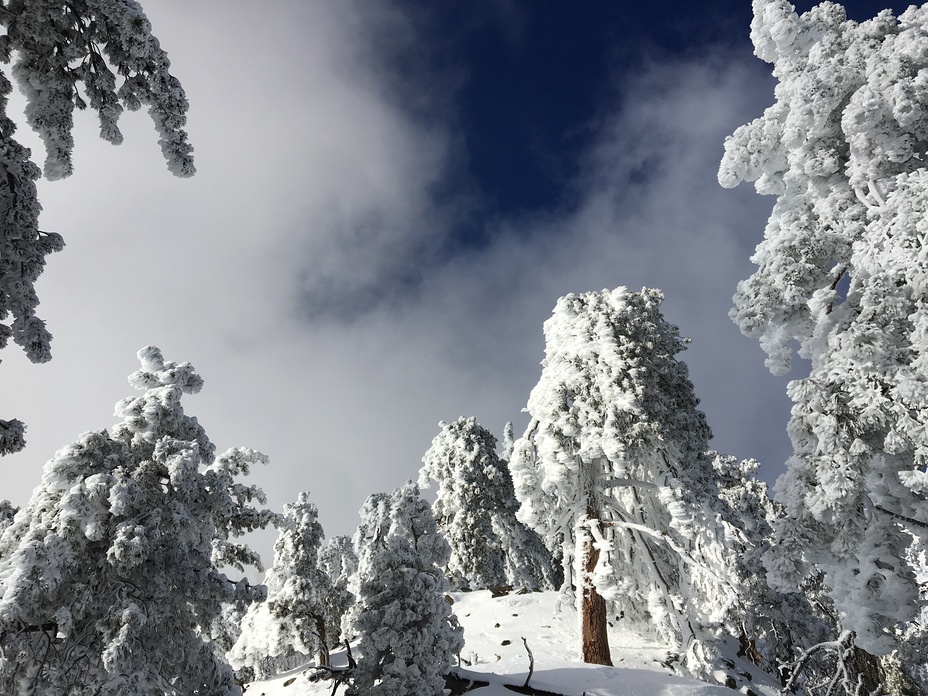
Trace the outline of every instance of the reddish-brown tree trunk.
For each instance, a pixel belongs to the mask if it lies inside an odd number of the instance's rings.
[[[588,577],[594,570],[599,558],[599,552],[592,543],[592,538],[588,535],[584,542],[584,576],[581,580],[582,590],[582,600],[581,605],[582,617],[581,621],[583,661],[587,663],[612,666],[607,630],[606,603],[604,599],[588,581]]]
[[[317,654],[317,666],[329,666],[329,657],[325,625],[325,621],[323,617],[318,615],[313,616],[320,642],[320,648]]]

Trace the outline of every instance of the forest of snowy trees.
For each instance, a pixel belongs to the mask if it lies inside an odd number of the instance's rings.
[[[423,456],[418,478],[366,499],[354,537],[326,538],[311,492],[300,492],[280,513],[268,509],[262,489],[244,479],[268,457],[242,446],[220,453],[182,401],[205,385],[197,369],[146,346],[128,383],[138,392],[116,404],[117,426],[85,433],[50,459],[28,505],[0,504],[0,692],[12,696],[113,694],[234,696],[244,685],[314,661],[318,676],[348,694],[441,696],[467,639],[446,596],[452,592],[558,592],[558,611],[576,613],[580,628],[579,660],[611,666],[610,620],[666,646],[668,670],[752,694],[740,661],[750,661],[791,694],[928,694],[928,639],[925,585],[928,530],[928,150],[928,5],[856,24],[830,2],[799,16],[786,0],[755,0],[751,35],[758,57],[774,66],[776,103],[727,139],[718,178],[724,188],[748,181],[775,200],[751,277],[737,287],[731,318],[766,350],[769,370],[785,374],[796,351],[808,373],[790,382],[792,455],[772,494],[756,475],[758,463],[710,450],[711,431],[682,358],[689,342],[663,315],[661,290],[620,288],[564,295],[543,327],[545,354],[537,384],[525,400],[530,425],[517,439],[508,423],[499,439],[471,416],[444,423]],[[39,230],[36,180],[70,175],[74,108],[90,107],[99,114],[101,138],[118,144],[121,110],[148,108],[171,172],[183,177],[195,173],[184,126],[187,99],[139,5],[119,0],[20,2],[0,5],[0,55],[28,99],[26,119],[48,149],[42,170],[13,136],[17,124],[5,113],[11,82],[0,78],[0,313],[0,349],[12,338],[33,362],[49,361],[51,335],[38,315],[35,285],[49,253],[63,249],[62,237]],[[239,537],[272,526],[279,532],[271,564],[259,586],[246,580],[246,569],[263,570],[260,557]],[[0,454],[23,449],[25,425],[10,414],[0,414]],[[349,649],[349,665],[333,667],[328,653],[341,647]]]

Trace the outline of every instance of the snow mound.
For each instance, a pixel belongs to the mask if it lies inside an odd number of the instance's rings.
[[[613,667],[582,664],[577,655],[577,619],[573,608],[565,605],[560,612],[556,611],[558,593],[550,592],[493,596],[490,590],[451,594],[452,608],[465,630],[465,646],[461,654],[461,665],[455,671],[464,678],[490,683],[467,693],[476,696],[514,696],[504,685],[522,686],[528,674],[529,661],[523,636],[534,658],[534,669],[529,683],[532,688],[570,696],[665,696],[732,696],[737,693],[731,689],[677,676],[660,663],[667,659],[668,648],[622,628],[619,621],[609,630]],[[256,682],[248,687],[246,696],[330,696],[331,681],[309,682],[312,670],[307,666],[264,682]],[[778,693],[775,685],[756,673],[751,689],[761,696],[773,696]],[[333,666],[345,665],[347,661],[343,651],[332,654]]]

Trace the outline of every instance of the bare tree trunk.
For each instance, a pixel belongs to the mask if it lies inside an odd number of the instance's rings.
[[[605,600],[587,580],[589,576],[595,568],[600,552],[593,546],[591,537],[587,536],[584,541],[585,572],[582,580],[582,646],[583,660],[587,663],[612,666],[611,655],[608,640]]]

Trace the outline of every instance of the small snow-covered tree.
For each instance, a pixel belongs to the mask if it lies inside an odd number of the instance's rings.
[[[341,621],[341,634],[345,639],[352,640],[358,636],[355,626],[361,606],[357,599],[359,595],[361,578],[359,571],[360,560],[369,552],[370,543],[381,533],[377,530],[385,520],[389,520],[389,510],[391,503],[391,495],[386,493],[378,492],[370,495],[363,504],[359,512],[359,525],[352,537],[352,546],[355,564],[354,570],[348,577],[347,589],[355,599],[343,615]]]
[[[443,597],[449,587],[441,569],[447,562],[450,552],[448,544],[437,530],[431,508],[419,495],[419,490],[411,481],[388,497],[380,497],[365,507],[361,527],[370,535],[360,548],[357,597],[358,607],[355,629],[360,635],[359,656],[352,687],[355,693],[367,696],[441,696],[445,683],[443,677],[452,665],[452,659],[463,647],[462,630]]]
[[[769,497],[766,484],[755,476],[759,465],[755,460],[739,460],[732,456],[709,452],[713,478],[719,494],[710,505],[723,521],[739,531],[741,539],[725,548],[729,564],[738,579],[739,597],[729,620],[738,631],[741,655],[746,656],[767,672],[780,678],[783,685],[790,676],[788,668],[802,651],[829,639],[833,628],[830,621],[830,612],[824,612],[812,604],[827,603],[827,599],[807,586],[798,592],[780,592],[768,583],[763,557],[775,542],[773,526],[783,515],[782,507]]]
[[[322,546],[319,552],[319,567],[328,576],[329,588],[324,600],[326,640],[330,649],[340,643],[342,636],[342,620],[355,602],[355,597],[349,589],[350,578],[357,572],[358,559],[350,538],[346,536],[335,536]]]
[[[475,590],[508,585],[529,589],[558,587],[562,580],[555,569],[551,555],[538,535],[516,519],[518,505],[507,463],[496,454],[497,439],[473,418],[462,417],[450,424],[439,423],[441,430],[424,456],[418,484],[427,488],[431,480],[438,483],[437,497],[432,507],[439,530],[450,544],[451,552],[445,571],[453,589]]]
[[[169,169],[179,177],[193,174],[192,150],[184,130],[187,101],[179,82],[170,74],[170,65],[140,5],[133,0],[96,0],[28,2],[14,0],[3,4],[0,14],[0,63],[12,64],[12,73],[27,101],[26,121],[41,136],[46,148],[45,177],[56,180],[72,174],[73,110],[90,107],[99,114],[101,138],[117,145],[123,139],[117,123],[124,108],[135,110],[146,105],[155,124]],[[31,157],[31,152],[13,138],[17,124],[7,115],[8,96],[13,89],[5,71],[0,71],[0,350],[11,337],[34,363],[47,362],[51,357],[51,335],[35,312],[39,301],[34,285],[45,267],[45,256],[64,247],[61,235],[39,230],[39,205],[35,182],[42,173]],[[19,450],[24,446],[22,422],[0,420],[0,455]]]
[[[232,538],[265,526],[274,514],[253,505],[265,501],[261,491],[238,480],[255,464],[264,464],[266,457],[249,449],[233,449],[218,457],[202,426],[181,407],[182,394],[199,392],[203,381],[190,364],[165,362],[156,347],[140,350],[141,368],[129,381],[144,394],[117,403],[117,415],[124,419],[112,429],[87,433],[57,453],[45,467],[43,480],[27,506],[0,535],[0,692],[12,696],[34,695],[135,694],[147,696],[170,694],[238,694],[231,668],[221,660],[208,640],[212,622],[226,602],[263,597],[263,589],[230,580],[220,569],[261,565],[257,554]]]
[[[8,500],[2,500],[0,503],[0,534],[12,523],[16,513],[20,510]]]
[[[683,657],[687,671],[701,676],[714,659],[712,644],[737,601],[736,576],[725,547],[743,543],[743,536],[715,512],[718,489],[707,448],[710,433],[688,377],[687,366],[676,358],[687,343],[660,313],[661,292],[649,289],[635,292],[622,288],[562,297],[545,325],[546,351],[541,378],[530,394],[527,410],[533,416],[524,436],[516,442],[510,467],[520,503],[519,518],[562,549],[566,592],[573,588],[581,627],[583,660],[611,665],[606,624],[607,600],[614,605],[615,614],[654,630]]]
[[[758,192],[777,196],[763,239],[752,258],[758,267],[753,276],[738,285],[732,317],[744,333],[759,339],[771,370],[781,375],[790,369],[793,344],[809,362],[809,376],[792,381],[787,390],[794,404],[788,429],[794,451],[775,489],[788,514],[777,523],[778,542],[766,557],[772,582],[794,590],[815,568],[822,568],[843,628],[854,632],[858,646],[880,656],[895,649],[902,624],[915,618],[920,606],[915,576],[907,554],[913,536],[928,534],[928,309],[925,219],[928,209],[928,50],[928,6],[912,7],[896,18],[887,10],[863,24],[847,20],[842,6],[825,2],[799,17],[787,0],[754,0],[752,35],[757,56],[774,65],[777,102],[727,140],[718,179],[724,187],[752,180]]]
[[[309,502],[308,492],[301,492],[296,502],[285,505],[278,538],[274,548],[274,560],[265,577],[264,583],[267,588],[267,601],[251,605],[243,619],[241,635],[227,656],[231,665],[237,669],[251,668],[257,678],[266,678],[295,667],[309,660],[314,653],[326,651],[324,601],[329,588],[329,578],[318,566],[318,554],[324,535],[315,505]]]

